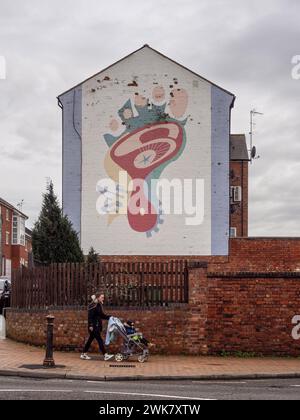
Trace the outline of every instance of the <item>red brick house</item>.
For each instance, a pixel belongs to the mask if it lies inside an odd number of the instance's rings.
[[[10,277],[12,269],[16,269],[23,265],[28,267],[29,256],[31,252],[31,231],[25,228],[25,224],[28,217],[22,212],[1,198],[0,199],[0,275]]]
[[[230,137],[230,237],[248,237],[248,174],[249,156],[247,148],[246,138],[244,134],[231,134]]]

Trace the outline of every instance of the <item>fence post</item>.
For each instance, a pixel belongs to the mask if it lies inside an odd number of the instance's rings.
[[[54,321],[55,317],[51,315],[46,316],[47,324],[47,335],[46,352],[46,356],[44,360],[43,365],[45,367],[55,367],[55,362],[53,358],[53,335]]]

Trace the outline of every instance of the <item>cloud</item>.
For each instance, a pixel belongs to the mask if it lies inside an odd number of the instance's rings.
[[[300,187],[299,181],[300,133],[299,104],[300,82],[291,78],[291,57],[300,53],[300,27],[298,20],[300,5],[298,0],[254,0],[248,3],[235,0],[202,0],[166,0],[141,2],[137,0],[126,2],[119,0],[104,2],[97,0],[63,0],[44,0],[1,0],[0,29],[0,55],[5,57],[7,65],[7,80],[0,80],[0,131],[1,163],[0,168],[1,196],[15,204],[24,198],[24,211],[28,213],[32,224],[38,214],[43,190],[48,176],[54,180],[57,191],[61,195],[61,112],[56,103],[57,95],[146,43],[236,94],[237,100],[232,116],[232,132],[249,132],[249,110],[255,106],[265,114],[261,117],[257,117],[254,140],[261,158],[250,167],[250,235],[300,235],[299,207]]]

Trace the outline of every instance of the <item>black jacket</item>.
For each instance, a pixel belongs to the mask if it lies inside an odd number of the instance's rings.
[[[100,303],[96,304],[95,303],[91,303],[88,308],[88,328],[92,327],[95,329],[99,329],[101,332],[102,328],[102,320],[109,320],[110,316],[104,313],[102,305]]]

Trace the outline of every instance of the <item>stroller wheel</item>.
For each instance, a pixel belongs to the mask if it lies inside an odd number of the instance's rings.
[[[115,355],[115,360],[118,362],[122,362],[124,360],[124,356],[120,353],[119,353]]]
[[[143,363],[146,361],[146,360],[145,356],[141,355],[139,356],[138,357],[138,362]]]

